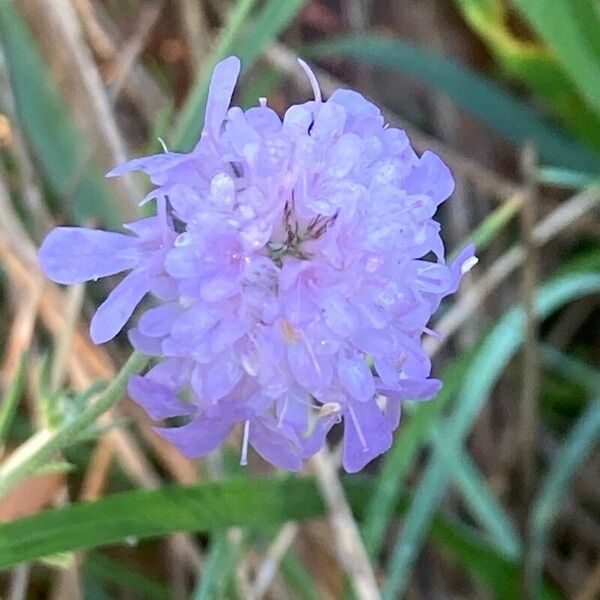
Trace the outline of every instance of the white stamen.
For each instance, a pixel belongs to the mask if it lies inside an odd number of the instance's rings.
[[[298,61],[305,72],[306,73],[312,88],[314,96],[316,102],[321,103],[322,101],[322,97],[320,88],[318,82],[314,73],[309,66],[305,61],[299,58]]]
[[[472,256],[464,262],[461,266],[461,274],[464,274],[463,275],[472,269],[479,261],[479,260],[476,256]]]
[[[262,108],[263,106],[263,108],[267,106],[267,98],[265,97],[260,97],[259,99],[259,103]]]
[[[438,340],[442,340],[442,335],[438,332],[427,327],[424,327],[423,330],[424,333],[431,336]]]
[[[158,140],[163,149],[163,150],[165,153],[168,152],[168,149],[166,144],[162,137],[158,137]]]
[[[363,451],[365,452],[369,451],[369,447],[364,436],[362,429],[360,425],[353,409],[349,403],[348,407],[352,420],[357,431],[358,436],[360,442],[363,447]]]
[[[240,461],[240,465],[245,466],[248,464],[247,457],[248,453],[248,449],[249,433],[250,424],[249,420],[246,420],[244,426],[244,430],[242,446]]]

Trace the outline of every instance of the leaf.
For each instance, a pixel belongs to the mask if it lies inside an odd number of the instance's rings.
[[[435,513],[442,501],[447,487],[453,477],[452,469],[448,467],[448,461],[456,461],[463,449],[464,442],[475,420],[497,381],[521,344],[523,336],[523,312],[517,307],[506,313],[486,338],[472,362],[465,379],[468,383],[459,397],[455,409],[443,426],[444,444],[442,448],[436,448],[428,463],[405,519],[403,528],[388,564],[388,576],[382,597],[389,599],[400,597],[410,577],[413,564],[423,544]],[[539,290],[536,302],[536,311],[539,318],[543,319],[565,304],[588,294],[600,291],[600,275],[593,273],[577,273],[554,279]]]
[[[568,493],[570,484],[584,462],[590,455],[600,437],[600,397],[598,390],[600,375],[597,370],[546,346],[544,350],[544,358],[550,361],[567,376],[578,382],[584,381],[593,396],[588,406],[579,417],[572,428],[557,457],[552,461],[550,470],[543,481],[532,508],[529,524],[531,544],[531,562],[536,586],[540,585],[542,568],[548,540],[552,526],[559,512],[563,500]]]
[[[241,555],[241,539],[235,541],[231,539],[227,532],[219,532],[214,537],[212,541],[210,550],[203,567],[198,587],[193,596],[193,600],[209,600],[226,597],[226,589],[231,579]]]
[[[465,19],[472,28],[484,41],[504,72],[512,78],[517,78],[538,96],[543,98],[552,111],[566,124],[575,135],[595,148],[600,150],[600,118],[586,104],[554,55],[544,44],[534,40],[524,40],[511,31],[508,11],[503,0],[455,0]]]
[[[74,221],[80,223],[101,217],[106,224],[112,227],[119,227],[121,223],[119,207],[115,203],[101,172],[95,167],[86,168],[85,161],[87,147],[80,132],[73,123],[67,107],[60,95],[36,44],[13,3],[5,0],[0,1],[0,39],[8,70],[21,128],[53,191],[65,201],[69,200],[69,205],[65,207]]]
[[[540,117],[534,109],[517,99],[500,85],[456,62],[404,41],[393,39],[385,39],[368,35],[355,35],[321,42],[310,46],[307,50],[309,54],[317,58],[336,56],[351,58],[364,64],[389,69],[406,74],[448,96],[458,105],[500,134],[517,143],[533,141],[542,160],[555,165],[577,169],[600,171],[600,157],[567,134]]]
[[[3,398],[0,407],[0,455],[2,454],[2,450],[15,417],[17,410],[23,391],[26,379],[28,359],[27,354],[23,353],[20,359],[17,371],[6,392]]]
[[[538,34],[549,46],[565,72],[577,87],[589,106],[595,111],[596,115],[600,115],[600,20],[594,0],[569,0],[569,2],[557,2],[553,0],[513,0],[513,4],[518,7],[523,15]]]
[[[522,545],[517,531],[512,521],[500,504],[468,453],[463,450],[456,461],[449,461],[448,468],[453,470],[455,477],[455,484],[461,494],[477,519],[482,526],[489,531],[491,545],[501,552],[504,557],[515,559],[519,558],[522,550]],[[436,444],[441,456],[445,451],[443,438],[438,430],[436,437],[438,441]]]

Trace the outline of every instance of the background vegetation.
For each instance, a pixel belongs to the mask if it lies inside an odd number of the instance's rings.
[[[385,598],[599,598],[600,590],[599,368],[600,223],[600,12],[595,0],[0,0],[0,334],[2,403],[0,407],[0,557],[2,597],[70,599],[141,598],[374,598],[373,577]],[[245,107],[266,95],[277,111],[308,96],[307,81],[295,60],[298,54],[313,62],[326,96],[337,86],[352,86],[385,106],[389,123],[406,129],[417,149],[434,148],[451,166],[459,185],[441,212],[450,249],[458,249],[467,238],[477,242],[480,263],[433,325],[444,337],[427,341],[445,385],[436,401],[407,406],[392,450],[359,476],[338,478],[335,447],[301,476],[275,473],[254,456],[247,471],[236,465],[238,440],[209,461],[189,462],[153,434],[146,418],[127,399],[96,417],[122,395],[122,378],[114,378],[129,353],[125,338],[97,348],[88,340],[88,318],[107,290],[102,284],[64,289],[43,279],[35,251],[46,232],[58,222],[113,227],[136,214],[148,182],[140,177],[107,182],[102,174],[127,157],[159,150],[159,135],[172,150],[189,149],[199,133],[211,66],[231,52],[241,57],[245,71],[235,99]],[[344,542],[360,531],[367,557],[359,544]],[[31,468],[18,470],[25,455]]]

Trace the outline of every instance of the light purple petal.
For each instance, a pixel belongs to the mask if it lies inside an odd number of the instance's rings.
[[[204,130],[208,132],[213,139],[217,139],[223,122],[227,113],[237,81],[241,67],[240,59],[234,56],[230,56],[217,64],[213,72],[208,95],[205,117]]]
[[[200,417],[181,427],[161,428],[154,428],[159,435],[171,443],[185,456],[189,458],[197,458],[205,455],[211,452],[220,446],[230,434],[233,427],[233,423],[227,420],[216,418],[206,418]]]
[[[342,385],[354,399],[361,401],[366,401],[372,399],[375,392],[375,388],[373,376],[369,368],[362,357],[352,358],[347,358],[340,355],[338,363],[338,376]]]
[[[100,306],[92,319],[90,329],[91,336],[94,343],[99,344],[109,341],[122,329],[139,303],[148,291],[148,283],[146,275],[134,271],[115,287],[108,297]]]
[[[269,424],[265,421],[252,420],[250,424],[249,437],[250,444],[263,459],[279,467],[293,471],[298,471],[302,469],[301,449],[298,443],[294,441],[295,435],[290,429],[279,427]]]
[[[72,227],[58,227],[50,232],[44,241],[39,251],[39,257],[42,267],[49,278],[58,283],[65,284],[70,284],[93,280],[133,268],[138,262],[137,240],[133,237],[119,233]]]
[[[161,420],[171,417],[189,415],[195,413],[195,407],[185,403],[178,399],[173,390],[147,378],[135,375],[130,377],[128,384],[128,393],[132,399],[144,409],[150,416],[153,420]]]
[[[138,328],[141,334],[150,337],[161,337],[169,334],[175,321],[182,311],[178,303],[174,302],[160,305],[156,307],[148,309],[141,317],[138,324]]]
[[[375,401],[368,402],[349,402],[344,411],[344,431],[343,464],[345,470],[350,473],[358,472],[368,463],[376,457],[389,449],[392,443],[392,436],[389,424]]]

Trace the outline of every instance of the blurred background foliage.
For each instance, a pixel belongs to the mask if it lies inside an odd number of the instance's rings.
[[[451,251],[470,238],[478,243],[480,262],[458,295],[444,307],[432,327],[444,337],[426,341],[446,386],[433,402],[407,405],[393,449],[359,476],[341,478],[340,507],[351,506],[345,526],[358,528],[383,598],[600,598],[600,379],[599,358],[600,234],[600,7],[594,0],[0,0],[0,338],[1,362],[0,449],[0,557],[2,598],[27,598],[301,598],[371,597],[352,590],[353,572],[338,551],[335,507],[320,500],[330,491],[323,479],[274,473],[255,457],[246,471],[236,464],[237,441],[207,461],[189,462],[155,436],[146,418],[127,399],[67,441],[58,437],[51,456],[25,477],[12,477],[8,466],[27,438],[42,439],[76,421],[126,360],[126,339],[95,348],[87,335],[88,318],[107,288],[99,284],[65,290],[43,280],[34,253],[45,233],[58,222],[113,227],[136,214],[148,182],[134,176],[107,183],[102,173],[128,157],[160,150],[159,137],[173,150],[189,150],[199,133],[211,69],[226,54],[238,54],[245,68],[235,100],[248,107],[265,95],[278,112],[311,92],[295,56],[312,61],[326,96],[338,86],[355,87],[384,107],[389,123],[407,130],[416,148],[437,150],[454,171],[458,189],[440,213]]]

